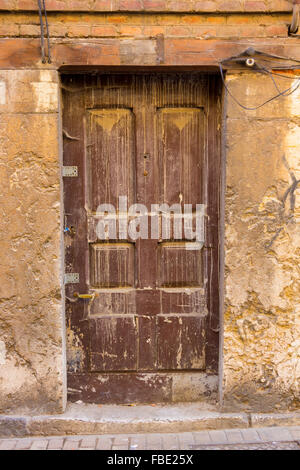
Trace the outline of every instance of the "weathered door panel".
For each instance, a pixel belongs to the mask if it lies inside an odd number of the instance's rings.
[[[158,369],[163,370],[168,370],[201,369],[205,369],[205,320],[204,316],[199,316],[189,315],[185,316],[181,315],[158,315]]]
[[[100,244],[90,244],[90,281],[91,287],[98,288],[113,288],[134,287],[135,283],[134,266],[135,265],[134,254],[135,247],[131,244],[119,243],[104,243]]]
[[[112,317],[108,316],[100,318],[91,318],[89,322],[90,326],[90,369],[92,372],[103,371],[132,371],[137,370],[137,343],[138,333],[135,315],[122,316],[114,315]]]
[[[174,372],[216,374],[218,335],[217,327],[218,309],[218,277],[219,139],[218,93],[214,78],[195,74],[150,74],[78,76],[63,76],[64,104],[64,165],[78,166],[78,177],[64,178],[66,272],[79,274],[79,283],[66,284],[66,302],[68,341],[68,378],[70,399],[96,402],[171,401],[174,393]],[[205,245],[193,239],[196,204],[205,204],[207,208],[205,227]],[[148,224],[146,237],[136,239],[133,234],[141,228],[134,221],[141,204],[147,207],[148,214],[139,213]],[[192,213],[189,233],[177,212],[185,204],[190,204]],[[99,224],[107,215],[107,209],[110,213],[109,225]],[[160,207],[154,219],[152,204]],[[171,211],[165,210],[164,203],[174,207]],[[80,298],[80,294],[85,294],[90,298]]]
[[[111,204],[118,207],[118,196],[127,196],[129,205],[134,202],[135,176],[135,119],[132,110],[121,108],[102,108],[104,109],[87,110],[86,137],[87,140],[86,145],[87,159],[89,170],[87,185],[87,189],[90,195],[89,211],[96,212],[99,204]]]
[[[199,204],[202,199],[202,168],[204,164],[204,134],[205,130],[204,125],[204,114],[203,109],[188,107],[174,108],[168,107],[157,110],[157,140],[160,169],[160,201],[170,205],[175,204]]]

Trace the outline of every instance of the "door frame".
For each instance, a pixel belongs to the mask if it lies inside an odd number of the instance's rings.
[[[219,296],[208,295],[209,301],[209,308],[212,312],[210,328],[207,332],[207,344],[206,348],[208,371],[218,376],[218,401],[222,404],[223,396],[222,392],[223,384],[223,370],[224,318],[224,280],[225,276],[224,269],[224,241],[225,207],[226,167],[225,147],[226,121],[224,117],[225,110],[224,87],[216,67],[200,67],[188,66],[184,67],[154,66],[143,67],[137,66],[100,66],[62,66],[59,70],[60,77],[67,75],[86,75],[102,73],[123,74],[143,74],[148,72],[162,74],[183,73],[187,75],[192,72],[202,73],[211,77],[209,81],[209,96],[215,92],[217,99],[217,108],[215,113],[209,113],[208,121],[207,143],[208,147],[207,152],[208,157],[211,149],[215,167],[210,166],[208,174],[214,173],[218,180],[218,188],[215,198],[218,208],[217,238],[218,248],[218,271],[213,274],[213,281],[210,286],[211,290],[218,291]],[[62,177],[62,189],[61,193],[62,203],[62,222],[64,217],[64,200],[63,187],[64,183]],[[62,253],[63,266],[65,266],[65,253],[64,244],[62,244]],[[213,178],[209,178],[208,186],[213,189]],[[63,147],[61,153],[61,167],[63,164]],[[61,106],[63,106],[63,100],[61,96]],[[61,124],[61,132],[63,135],[63,128]],[[210,138],[209,129],[212,129]],[[67,345],[65,341],[65,354]],[[213,226],[210,223],[211,232]],[[65,310],[65,297],[64,300],[63,298]],[[63,87],[61,83],[61,92]],[[215,136],[215,140],[211,137]]]

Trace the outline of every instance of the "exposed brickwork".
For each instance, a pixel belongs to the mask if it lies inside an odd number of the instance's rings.
[[[208,39],[219,38],[229,39],[244,38],[259,38],[288,37],[288,29],[291,19],[290,14],[280,14],[273,16],[263,14],[247,15],[229,15],[221,14],[217,15],[175,14],[160,15],[156,14],[121,14],[117,15],[111,14],[81,14],[71,15],[67,13],[49,14],[50,34],[52,38],[58,37],[83,38],[150,38],[162,33],[166,38],[179,37]],[[37,14],[20,13],[12,14],[1,13],[0,18],[0,37],[40,37],[40,31],[39,18]]]
[[[159,11],[164,12],[173,11],[177,12],[182,11],[213,12],[268,12],[291,11],[292,7],[292,0],[210,0],[201,1],[197,0],[96,0],[47,0],[47,11]],[[0,9],[37,11],[37,2],[34,0],[0,0]]]

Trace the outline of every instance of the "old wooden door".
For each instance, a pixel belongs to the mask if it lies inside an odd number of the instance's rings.
[[[89,75],[65,75],[62,79],[63,97],[65,248],[68,384],[70,399],[96,403],[161,402],[202,398],[204,377],[217,374],[218,325],[219,179],[219,87],[216,77],[197,73],[181,74],[103,74]],[[163,204],[183,208],[185,203],[192,205],[194,229],[196,204],[205,204],[204,245],[183,230],[174,212],[163,209],[155,213],[154,208]],[[194,387],[192,397],[185,385],[194,379],[203,381]]]

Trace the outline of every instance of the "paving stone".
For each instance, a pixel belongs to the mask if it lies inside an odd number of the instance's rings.
[[[127,436],[115,436],[113,439],[113,446],[129,446],[129,437]]]
[[[48,440],[44,439],[41,439],[33,441],[31,446],[30,450],[46,450],[48,445]]]
[[[253,443],[262,441],[261,440],[260,437],[255,429],[245,429],[241,430],[242,435],[245,442],[253,442]]]
[[[192,433],[184,433],[178,435],[179,440],[180,450],[190,450],[194,444],[194,437]]]
[[[98,450],[111,450],[112,446],[112,438],[107,437],[103,436],[100,436],[97,443],[96,448]]]
[[[138,436],[134,436],[130,438],[129,443],[129,449],[132,450],[145,450],[146,448],[146,436],[142,435]]]
[[[225,431],[220,430],[217,430],[213,431],[209,431],[209,434],[211,438],[213,444],[224,444],[228,443],[228,440]]]
[[[212,442],[212,441],[208,431],[203,431],[201,432],[195,432],[193,433],[195,445],[199,445],[203,444],[204,445],[213,443]]]
[[[15,449],[18,450],[26,450],[30,449],[30,448],[32,444],[32,440],[30,439],[21,439],[17,441]]]
[[[64,442],[64,438],[56,438],[54,439],[50,439],[49,441],[47,450],[61,450],[63,448]]]
[[[80,445],[81,450],[82,449],[87,448],[96,448],[97,438],[93,436],[88,436],[90,437],[86,437],[82,438]]]
[[[160,434],[149,434],[146,436],[147,448],[149,450],[162,450],[163,448],[162,442],[162,438]]]
[[[299,438],[300,440],[300,428],[296,429],[291,429],[290,432],[292,434],[293,438],[298,440]]]
[[[118,435],[86,436],[67,436],[43,438],[36,438],[4,439],[0,440],[0,450],[26,449],[35,450],[57,449],[70,450],[142,450],[146,449],[153,450],[204,450],[208,449],[213,450],[300,450],[300,427],[294,426],[292,427],[277,427],[218,430],[178,433],[162,433]]]
[[[177,434],[163,434],[162,437],[163,445],[163,449],[166,450],[178,450],[179,448],[179,444]]]
[[[226,431],[226,433],[227,439],[229,443],[239,443],[244,441],[243,438],[241,431],[232,429],[234,430],[230,430]]]
[[[292,439],[292,436],[289,430],[281,427],[279,428],[275,428],[274,431],[273,435],[275,436],[275,441],[280,441],[284,442],[289,441]]]
[[[17,441],[15,440],[2,440],[4,441],[0,441],[0,450],[13,450],[15,448],[16,444]]]
[[[281,428],[267,428],[263,429],[257,429],[257,431],[262,441],[279,441],[277,442],[284,441],[288,441],[292,439],[292,436],[287,429]]]
[[[77,439],[66,439],[64,444],[63,446],[63,450],[77,450],[79,447],[80,441]]]

